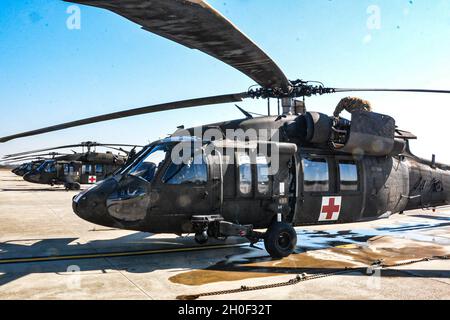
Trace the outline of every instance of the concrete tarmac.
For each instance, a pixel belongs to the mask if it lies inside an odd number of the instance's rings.
[[[71,199],[78,192],[66,191],[61,187],[33,185],[3,169],[0,173],[0,299],[175,299],[195,294],[285,282],[301,274],[309,275],[347,271],[336,275],[284,287],[208,297],[208,299],[389,299],[397,300],[414,299],[450,299],[450,261],[441,259],[382,269],[369,267],[375,262],[392,265],[419,259],[450,255],[450,209],[442,209],[434,213],[430,211],[415,211],[381,220],[356,224],[298,228],[299,243],[295,255],[282,260],[271,261],[261,242],[253,249],[239,239],[229,239],[226,243],[229,247],[194,251],[197,246],[191,237],[179,237],[172,235],[156,235],[103,228],[81,220],[71,210]],[[17,258],[49,258],[69,255],[71,260],[15,262],[10,261]],[[147,251],[144,255],[117,257],[104,254],[122,252]],[[87,259],[78,259],[87,254],[101,254]],[[153,252],[174,249],[178,252]],[[222,242],[214,242],[210,245],[222,245]]]

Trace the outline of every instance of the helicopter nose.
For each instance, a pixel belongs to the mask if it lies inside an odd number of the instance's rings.
[[[29,172],[31,173],[26,173],[23,177],[24,180],[28,182],[35,183],[39,182],[39,178],[38,174],[37,174],[33,172]]]
[[[114,178],[110,178],[103,181],[91,188],[82,192],[73,198],[72,206],[74,213],[78,215],[82,219],[95,224],[107,227],[117,227],[117,223],[108,213],[106,202],[110,194],[112,194],[118,188],[118,184]]]

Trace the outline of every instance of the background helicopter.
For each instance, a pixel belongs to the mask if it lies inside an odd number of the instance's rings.
[[[16,166],[10,171],[18,176],[22,177],[28,173],[38,168],[47,160],[53,159],[57,156],[69,155],[55,152],[50,153],[40,154],[33,154],[22,156],[11,157],[7,160],[2,160],[0,161],[6,165],[11,165]]]
[[[2,160],[9,162],[23,161],[31,159],[35,160],[24,164],[13,170],[13,173],[23,177],[26,181],[34,183],[54,185],[63,184],[67,189],[74,190],[79,190],[81,184],[93,184],[104,179],[110,175],[118,168],[125,164],[129,156],[135,154],[135,151],[138,146],[119,144],[102,144],[94,142],[85,142],[75,145],[68,145],[25,152],[7,155]],[[43,154],[42,152],[61,149],[76,148],[83,148],[81,153],[72,150],[73,154],[66,154],[54,152]],[[111,152],[96,152],[95,147],[104,147],[122,152],[126,155],[115,154]],[[121,147],[132,147],[132,151],[126,151]],[[50,156],[52,158],[42,158]]]
[[[38,168],[45,161],[44,159],[36,158],[36,160],[29,162],[23,163],[18,166],[15,167],[11,172],[17,175],[18,176],[22,177],[27,173],[33,170]],[[4,162],[7,164],[11,164],[16,162],[17,161],[14,161],[10,162]],[[16,160],[19,161],[21,160]]]
[[[79,126],[148,113],[224,103],[239,102],[246,98],[276,98],[279,103],[280,116],[254,118],[246,114],[246,118],[177,132],[170,138],[153,143],[145,148],[110,178],[73,198],[73,209],[81,218],[104,226],[157,233],[195,233],[197,242],[204,243],[209,237],[222,238],[230,236],[247,237],[252,243],[264,238],[266,250],[274,257],[284,257],[292,253],[298,240],[293,226],[356,222],[378,218],[405,210],[446,205],[449,200],[450,175],[448,166],[416,157],[409,150],[408,141],[416,138],[413,134],[398,129],[392,117],[372,112],[352,110],[352,121],[319,113],[307,112],[296,99],[329,93],[358,91],[395,92],[450,93],[446,90],[398,89],[354,89],[328,88],[321,84],[298,80],[290,81],[276,64],[258,47],[225,18],[204,1],[170,0],[141,1],[137,0],[75,0],[69,1],[108,9],[140,25],[147,30],[191,48],[198,49],[236,68],[258,83],[262,87],[238,93],[174,102],[108,114],[0,138],[0,142]],[[222,135],[222,139],[204,139],[206,129],[215,129],[219,131],[257,129],[273,130],[280,138],[258,136],[253,140],[233,141]],[[178,144],[201,145],[187,156],[188,160],[184,165],[176,164],[170,156]],[[280,167],[275,173],[268,175],[269,156],[260,152],[266,147],[278,155]],[[264,234],[255,229],[268,229]],[[236,161],[231,165],[225,165],[232,159]]]

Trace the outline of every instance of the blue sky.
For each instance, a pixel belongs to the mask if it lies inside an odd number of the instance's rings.
[[[108,11],[81,6],[81,30],[69,30],[66,26],[68,3],[58,0],[1,0],[0,19],[0,136],[104,113],[169,101],[219,94],[245,91],[253,82],[241,73],[206,55],[186,48],[142,30],[136,25]],[[319,0],[315,1],[301,0],[209,0],[212,4],[266,51],[275,60],[291,79],[319,80],[332,87],[410,87],[450,89],[450,65],[448,61],[450,49],[450,0]],[[178,125],[192,126],[242,117],[230,104],[149,115],[103,123],[9,142],[0,146],[0,155],[36,148],[91,140],[109,143],[113,142],[144,144],[173,132]],[[399,126],[418,134],[421,139],[413,144],[413,151],[430,159],[433,152],[438,154],[438,161],[450,163],[450,150],[441,150],[443,138],[448,136],[448,120],[450,113],[450,97],[439,95],[391,94],[360,94],[362,98],[371,100],[376,111],[394,116]],[[344,94],[307,99],[308,108],[330,114]],[[380,29],[369,29],[367,23],[371,14],[366,10],[373,5],[380,9]],[[263,101],[244,101],[241,106],[251,111],[263,113],[267,110]]]

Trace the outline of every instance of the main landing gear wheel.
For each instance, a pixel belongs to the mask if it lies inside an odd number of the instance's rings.
[[[198,233],[196,234],[194,239],[198,243],[196,244],[202,245],[206,244],[208,242],[209,238],[206,230],[202,231],[204,232]]]
[[[286,257],[292,254],[296,248],[297,240],[297,234],[294,228],[290,224],[278,222],[275,222],[270,226],[265,235],[264,240],[265,247],[270,256],[277,259]]]
[[[65,186],[66,190],[72,190],[77,191],[81,189],[81,185],[78,183],[66,183]]]

